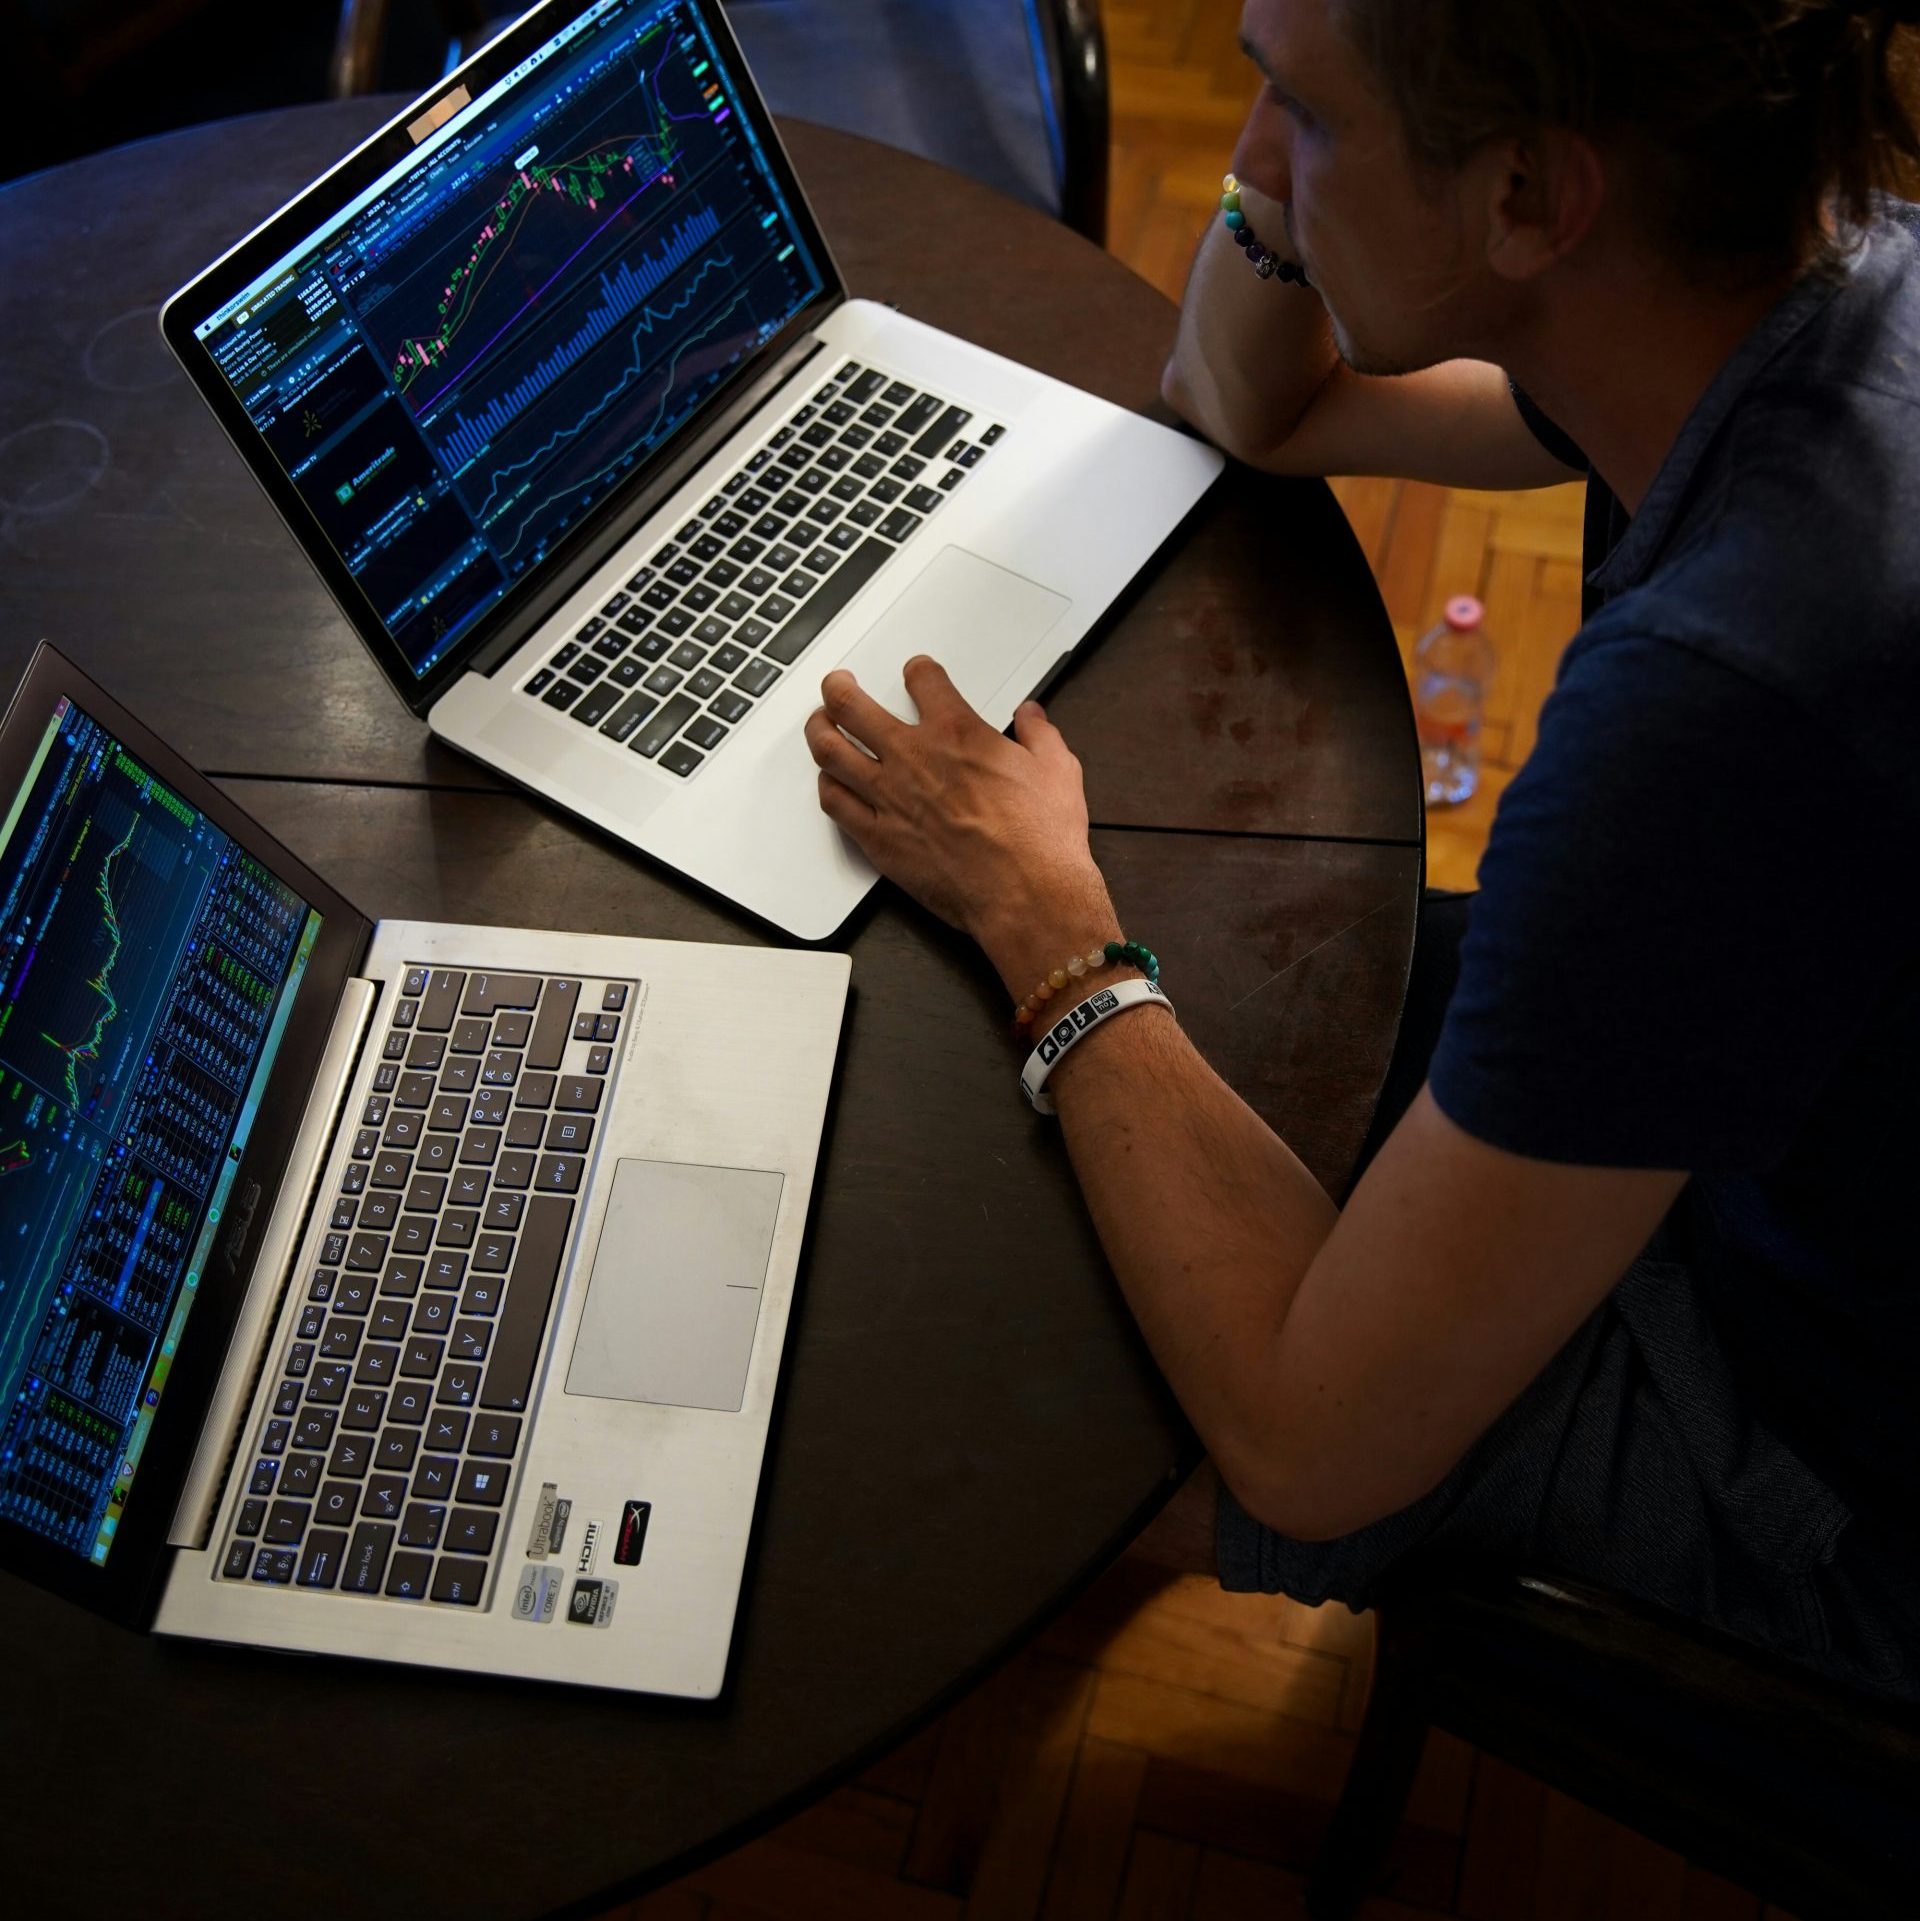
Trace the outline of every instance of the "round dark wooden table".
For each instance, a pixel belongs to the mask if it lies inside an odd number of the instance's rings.
[[[0,1744],[10,1883],[42,1911],[521,1915],[608,1902],[743,1838],[881,1752],[979,1676],[1101,1569],[1173,1488],[1196,1450],[1104,1266],[1055,1132],[1019,1102],[998,986],[968,946],[884,886],[845,931],[855,990],[727,1692],[712,1706],[295,1659],[131,1635],[0,1580],[7,1667]],[[160,343],[154,316],[165,295],[386,117],[392,103],[355,102],[254,116],[100,155],[0,189],[0,681],[11,681],[43,635],[62,647],[369,913],[758,943],[765,932],[432,741],[388,690]],[[1049,702],[1087,769],[1095,846],[1127,922],[1155,944],[1194,1040],[1336,1196],[1345,1189],[1398,1029],[1423,862],[1417,750],[1393,636],[1362,556],[1326,488],[1232,472],[1152,566]],[[1157,381],[1176,318],[1163,297],[1067,230],[920,160],[800,124],[790,149],[853,289],[1160,418]]]

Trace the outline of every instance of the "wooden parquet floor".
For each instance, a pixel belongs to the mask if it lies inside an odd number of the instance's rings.
[[[1301,1915],[1302,1881],[1351,1757],[1368,1685],[1372,1625],[1344,1609],[1225,1594],[1203,1577],[1172,1577],[1123,1559],[1041,1637],[956,1707],[861,1777],[766,1836],[606,1919],[610,1921],[894,1921],[1228,1921]],[[1430,819],[1431,876],[1439,884],[1470,886],[1499,792],[1526,755],[1561,649],[1578,624],[1580,489],[1507,496],[1361,478],[1335,482],[1406,651],[1451,593],[1480,593],[1501,662],[1487,722],[1484,791],[1465,807]],[[1766,1921],[1759,1901],[1501,1763],[1438,1734],[1431,1739],[1383,1895],[1364,1910],[1369,1921],[1448,1915],[1480,1921]],[[1111,249],[1176,300],[1255,82],[1235,46],[1239,0],[1105,0],[1116,111]]]

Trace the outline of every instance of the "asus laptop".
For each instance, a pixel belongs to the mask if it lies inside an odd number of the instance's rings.
[[[1212,449],[847,292],[716,0],[549,0],[384,129],[167,303],[165,338],[403,699],[456,747],[798,937],[824,940],[848,917],[876,876],[820,811],[802,728],[826,671],[843,665],[905,718],[904,660],[931,652],[995,727],[1054,674],[1222,469]]]
[[[720,1691],[848,984],[844,956],[366,919],[50,648],[40,648],[0,727],[0,1565],[111,1615],[170,1634],[690,1696]]]

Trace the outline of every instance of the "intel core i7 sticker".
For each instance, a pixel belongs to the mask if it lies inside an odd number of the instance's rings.
[[[513,1618],[545,1624],[554,1618],[564,1582],[564,1574],[556,1569],[528,1564],[515,1588]]]
[[[574,1582],[568,1616],[570,1622],[577,1625],[605,1628],[611,1624],[619,1583],[611,1580],[582,1578]]]

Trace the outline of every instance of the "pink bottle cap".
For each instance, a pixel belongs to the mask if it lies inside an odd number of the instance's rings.
[[[1462,595],[1451,598],[1444,607],[1444,618],[1447,625],[1453,629],[1463,631],[1479,626],[1483,619],[1483,606],[1475,596]]]

